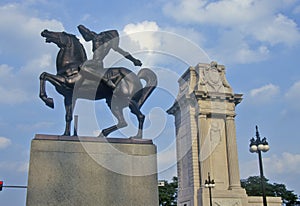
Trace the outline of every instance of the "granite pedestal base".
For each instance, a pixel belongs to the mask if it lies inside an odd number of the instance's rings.
[[[109,138],[67,137],[44,135],[36,135],[31,144],[27,197],[26,206],[106,206],[110,205],[115,206],[158,206],[157,170],[156,147],[151,140],[117,139]]]

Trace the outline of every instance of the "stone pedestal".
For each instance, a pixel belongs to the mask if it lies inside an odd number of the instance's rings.
[[[83,206],[109,205],[120,206],[142,206],[140,205],[154,206],[158,206],[157,168],[156,151],[156,147],[151,140],[118,139],[108,138],[66,137],[43,135],[36,135],[31,144],[31,148],[28,183],[27,198],[26,206]]]

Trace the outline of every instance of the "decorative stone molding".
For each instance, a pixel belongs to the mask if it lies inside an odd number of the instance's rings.
[[[233,93],[232,89],[226,78],[225,71],[225,66],[223,65],[218,65],[218,63],[214,61],[213,61],[209,64],[198,64],[195,69],[198,73],[198,77],[197,88],[198,91],[203,91],[206,93]]]
[[[237,199],[231,199],[225,198],[227,199],[219,199],[214,201],[214,205],[217,206],[241,206],[242,204],[241,200]]]

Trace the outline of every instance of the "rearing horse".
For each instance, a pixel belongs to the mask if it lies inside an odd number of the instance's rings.
[[[63,135],[70,136],[70,127],[73,115],[73,109],[78,98],[93,100],[106,99],[106,102],[113,114],[117,119],[117,124],[102,130],[101,134],[98,136],[106,136],[112,132],[128,125],[127,124],[123,115],[123,110],[125,107],[129,107],[132,113],[135,114],[139,122],[138,131],[134,138],[142,138],[142,132],[145,117],[140,110],[145,101],[157,86],[157,78],[154,72],[149,69],[144,68],[139,71],[137,75],[126,68],[118,67],[108,68],[104,76],[118,85],[115,89],[110,87],[101,80],[93,80],[87,79],[82,75],[80,73],[80,67],[87,59],[84,48],[75,35],[69,34],[65,32],[54,32],[45,30],[40,34],[46,38],[46,42],[56,44],[60,49],[57,56],[56,62],[57,74],[55,75],[44,72],[40,75],[40,97],[48,107],[54,108],[54,104],[53,99],[48,97],[46,93],[45,82],[49,81],[64,98],[65,111],[66,111],[65,119],[66,123],[65,130]],[[146,85],[142,86],[141,79],[146,80]]]

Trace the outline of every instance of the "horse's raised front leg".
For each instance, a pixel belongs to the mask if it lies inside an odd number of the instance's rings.
[[[46,105],[52,108],[54,108],[54,103],[52,98],[47,97],[47,95],[45,85],[46,81],[48,81],[54,85],[55,86],[60,86],[65,83],[65,79],[62,77],[55,75],[50,74],[46,72],[43,72],[40,76],[40,95],[39,93],[40,98],[44,101]]]
[[[117,124],[102,130],[102,131],[98,137],[106,137],[111,133],[114,131],[118,130],[119,129],[127,126],[127,124],[124,118],[123,113],[123,108],[118,107],[114,107],[112,108],[111,109],[111,110],[113,114],[117,119],[118,123]]]

